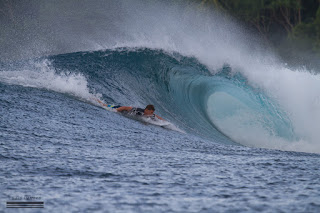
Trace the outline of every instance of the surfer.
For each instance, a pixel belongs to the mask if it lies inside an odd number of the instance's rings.
[[[155,109],[153,105],[147,105],[145,108],[145,109],[134,107],[126,106],[122,106],[112,107],[114,108],[118,111],[116,112],[123,112],[125,111],[131,114],[147,116],[148,117],[155,117],[161,120],[165,120],[159,116],[155,114],[154,113]]]
[[[101,100],[97,99],[95,100],[100,103],[102,105],[106,107],[115,109],[118,112],[127,112],[134,115],[144,116],[154,118],[156,117],[157,118],[164,121],[164,119],[159,116],[155,114],[154,113],[155,109],[153,105],[147,105],[145,108],[145,109],[135,107],[127,106],[120,106],[108,105],[102,102]]]

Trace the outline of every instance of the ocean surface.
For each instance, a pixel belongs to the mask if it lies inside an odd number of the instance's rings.
[[[319,83],[319,76],[310,73],[293,71],[283,68],[287,78],[281,78],[273,72],[251,75],[239,68],[227,64],[212,70],[195,57],[185,55],[178,52],[151,48],[133,48],[126,47],[105,50],[74,52],[0,64],[0,196],[0,212],[199,212],[320,212],[320,158],[317,102],[307,102],[313,93],[304,99],[307,89],[303,88],[292,97],[291,83],[298,78],[312,89]],[[98,98],[106,103],[142,107],[148,104],[155,104],[156,113],[174,125],[176,129],[168,129],[134,120],[104,109],[96,102]],[[6,201],[26,201],[25,196],[35,197],[32,201],[44,201],[44,209],[6,209]],[[283,88],[277,84],[268,84],[282,79]],[[309,105],[293,104],[292,100],[297,100]],[[312,121],[317,126],[310,126]]]

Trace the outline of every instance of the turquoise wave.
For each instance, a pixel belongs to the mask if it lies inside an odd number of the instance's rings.
[[[290,120],[286,113],[275,101],[262,91],[249,85],[245,77],[239,73],[232,71],[232,67],[226,65],[219,70],[211,71],[193,57],[186,57],[176,53],[169,53],[161,50],[120,48],[120,49],[89,52],[81,52],[58,55],[49,57],[53,67],[59,72],[80,73],[85,76],[92,91],[102,94],[102,98],[105,102],[122,105],[134,105],[143,106],[150,103],[155,104],[157,113],[165,117],[176,125],[189,132],[207,137],[223,143],[233,143],[230,139],[237,143],[242,143],[243,138],[238,140],[238,134],[248,135],[252,131],[263,132],[264,137],[275,137],[287,140],[297,140]]]

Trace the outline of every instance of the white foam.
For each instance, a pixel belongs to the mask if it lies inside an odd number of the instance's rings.
[[[92,102],[92,100],[99,98],[101,95],[90,91],[86,78],[81,74],[62,72],[58,74],[52,69],[48,60],[44,60],[35,64],[35,68],[31,70],[27,69],[16,71],[0,71],[0,81],[9,84],[19,85],[27,87],[31,87],[47,89],[61,93],[64,93],[72,95],[84,100]]]
[[[248,77],[251,83],[257,87],[261,88],[269,94],[273,98],[276,100],[289,116],[290,120],[291,120],[295,131],[302,139],[301,141],[297,141],[292,144],[288,142],[288,147],[283,148],[296,151],[320,152],[320,133],[319,129],[320,117],[320,104],[319,100],[320,94],[320,75],[316,75],[304,70],[291,70],[280,65],[267,66],[269,65],[262,66],[260,65],[256,67],[247,68],[243,71]]]

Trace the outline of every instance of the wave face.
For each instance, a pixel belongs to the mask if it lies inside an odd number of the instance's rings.
[[[166,52],[161,50],[140,48],[138,49],[126,48],[109,50],[71,53],[52,56],[42,59],[17,64],[10,68],[2,68],[0,80],[5,83],[42,88],[68,94],[91,103],[93,98],[102,98],[105,102],[122,105],[130,105],[142,107],[150,103],[156,105],[156,112],[187,132],[205,137],[219,143],[230,144],[240,144],[248,146],[288,150],[318,152],[318,144],[313,142],[312,138],[318,135],[307,135],[297,129],[296,118],[289,110],[272,92],[261,85],[254,84],[250,78],[246,77],[245,72],[238,72],[236,68],[226,65],[216,70],[210,70],[203,64],[193,57],[187,57],[175,52]],[[5,69],[15,69],[15,71],[5,71]]]

